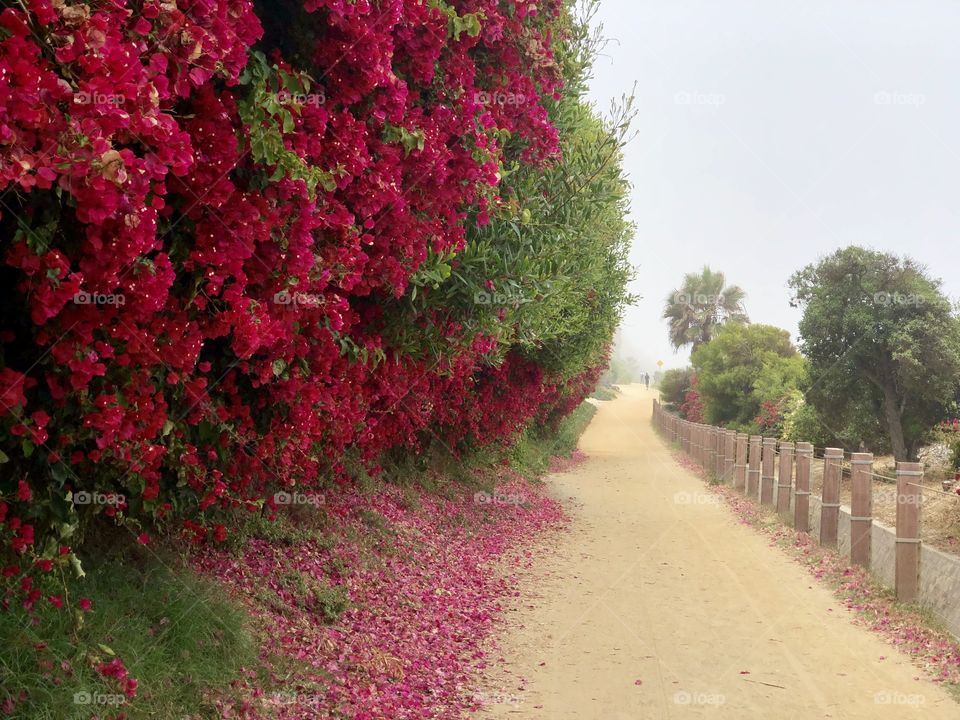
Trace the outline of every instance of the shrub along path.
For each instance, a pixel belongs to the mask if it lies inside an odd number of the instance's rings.
[[[572,520],[571,529],[541,553],[543,561],[508,614],[498,654],[505,660],[483,678],[484,717],[603,720],[710,717],[763,718],[957,718],[960,709],[943,688],[923,678],[907,657],[866,630],[852,624],[843,605],[801,567],[770,545],[769,539],[743,525],[697,477],[674,462],[668,447],[654,434],[650,422],[652,392],[631,385],[619,399],[603,404],[580,443],[590,459],[569,473],[551,479]]]

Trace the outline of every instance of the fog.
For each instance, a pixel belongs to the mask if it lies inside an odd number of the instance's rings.
[[[590,98],[604,111],[612,99],[634,92],[636,100],[635,136],[625,150],[625,166],[632,184],[632,218],[638,227],[631,256],[638,273],[632,289],[643,298],[625,314],[622,355],[635,356],[648,371],[661,359],[667,368],[686,364],[687,352],[673,353],[661,315],[664,300],[685,274],[707,264],[747,291],[746,307],[752,321],[779,325],[796,336],[799,311],[789,306],[788,278],[796,270],[841,246],[855,243],[910,256],[926,264],[952,297],[960,296],[960,215],[955,208],[960,192],[960,43],[960,6],[947,2],[783,2],[602,0],[597,19],[610,41],[596,64]]]

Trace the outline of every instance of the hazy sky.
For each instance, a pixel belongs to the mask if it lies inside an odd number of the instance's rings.
[[[638,226],[632,256],[639,273],[633,289],[644,298],[627,312],[622,332],[627,350],[651,369],[659,358],[669,367],[685,364],[687,353],[675,354],[667,343],[666,323],[660,317],[664,300],[685,274],[706,263],[746,290],[750,320],[785,327],[795,339],[799,311],[789,307],[788,277],[796,270],[839,247],[856,243],[915,257],[945,281],[945,290],[956,299],[960,288],[960,2],[916,0],[747,1],[724,0],[602,0],[597,18],[610,41],[596,64],[591,96],[601,111],[635,85],[637,135],[626,149],[625,166],[633,185],[632,218]]]

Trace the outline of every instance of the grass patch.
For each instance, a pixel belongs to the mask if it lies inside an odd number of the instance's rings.
[[[596,408],[592,404],[584,402],[568,416],[562,419],[555,429],[530,426],[519,437],[510,454],[511,465],[526,477],[539,477],[549,470],[550,458],[554,456],[569,457],[576,448],[580,437],[596,412]]]
[[[591,398],[602,401],[608,401],[616,399],[618,393],[611,387],[599,385],[590,396]]]
[[[339,617],[350,605],[349,596],[345,587],[340,585],[332,585],[296,570],[292,570],[283,576],[281,580],[286,588],[293,596],[297,605],[309,611],[318,611],[326,623],[334,623]]]
[[[147,556],[147,551],[133,552],[86,560],[87,575],[73,583],[73,592],[92,601],[93,612],[83,613],[79,622],[67,609],[57,610],[45,602],[38,612],[40,623],[26,628],[19,613],[0,613],[0,698],[19,698],[10,717],[37,720],[86,720],[93,716],[111,716],[121,711],[129,718],[219,718],[210,700],[211,693],[229,695],[229,683],[239,676],[240,668],[257,666],[257,646],[247,628],[245,612],[225,600],[223,591],[180,566],[174,558],[161,560]],[[119,656],[131,675],[139,681],[136,698],[125,700],[113,680],[103,678],[94,667],[109,660]]]

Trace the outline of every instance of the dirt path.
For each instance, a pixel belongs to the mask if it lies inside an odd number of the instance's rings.
[[[756,532],[738,523],[727,509],[704,491],[702,481],[677,465],[649,424],[652,391],[628,386],[621,397],[602,406],[580,443],[590,459],[575,470],[551,479],[558,497],[564,498],[573,521],[571,530],[544,552],[534,578],[521,591],[501,636],[499,655],[507,661],[490,670],[482,685],[488,704],[481,717],[562,720],[648,720],[656,718],[875,719],[914,717],[932,720],[960,718],[960,707],[939,687],[923,679],[905,657],[866,630],[854,626],[832,594]]]

